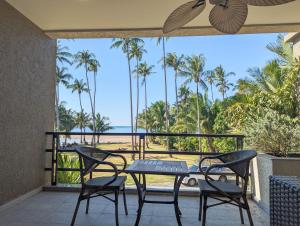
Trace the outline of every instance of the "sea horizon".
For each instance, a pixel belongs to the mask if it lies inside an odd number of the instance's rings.
[[[123,126],[110,126],[113,127],[109,130],[105,132],[107,133],[131,133],[131,126],[125,126],[121,125]],[[75,128],[70,132],[80,132],[80,128]],[[141,128],[139,128],[138,127],[137,132],[145,132],[145,129]],[[86,127],[85,132],[91,132],[93,131],[88,128],[87,129]]]

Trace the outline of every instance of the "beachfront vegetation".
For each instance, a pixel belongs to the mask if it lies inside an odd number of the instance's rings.
[[[285,155],[289,152],[299,150],[299,133],[294,130],[299,131],[300,99],[300,60],[292,57],[292,45],[283,42],[283,37],[279,36],[277,41],[270,44],[266,47],[277,55],[274,59],[270,59],[263,68],[250,68],[248,72],[249,76],[239,80],[234,85],[231,81],[235,74],[232,69],[225,68],[221,65],[215,68],[206,68],[206,58],[200,52],[190,56],[185,56],[169,51],[166,45],[166,38],[160,37],[157,42],[162,45],[162,71],[155,71],[156,74],[160,74],[164,85],[165,93],[161,100],[148,105],[147,100],[147,84],[148,76],[154,73],[153,66],[144,61],[144,55],[147,53],[143,39],[135,38],[113,39],[111,48],[120,48],[125,55],[128,65],[131,123],[131,132],[136,132],[138,127],[143,128],[148,132],[163,133],[167,132],[178,133],[215,133],[219,134],[230,133],[242,133],[247,136],[246,145],[260,151],[272,152],[277,155]],[[57,53],[58,66],[57,70],[56,125],[57,130],[71,131],[75,126],[84,132],[87,127],[91,128],[94,132],[106,132],[110,127],[109,119],[100,115],[95,109],[96,78],[97,73],[101,74],[99,61],[91,51],[83,50],[73,55],[69,53],[67,48],[59,45]],[[232,139],[192,138],[168,138],[149,137],[149,142],[160,145],[168,150],[188,151],[221,152],[235,150],[236,145]],[[78,95],[81,112],[74,112],[59,100],[59,88],[63,84]],[[86,81],[75,79],[67,72],[67,65],[73,63],[78,67],[84,67]],[[167,91],[168,87],[166,77],[170,71],[174,77],[176,99],[174,103],[168,102]],[[137,94],[135,116],[133,110],[132,83],[135,78]],[[91,112],[89,113],[82,107],[81,98],[90,98]],[[144,109],[139,113],[139,102],[143,102]],[[92,88],[89,78],[91,75],[94,79]],[[186,80],[181,83],[177,80],[181,76]],[[221,98],[217,98],[214,90],[218,91]],[[81,143],[87,142],[84,137],[81,137]],[[139,91],[143,87],[144,94]],[[139,97],[144,95],[144,101]],[[133,137],[132,143],[136,143]],[[94,139],[92,143],[98,143]],[[136,149],[139,145],[133,145]]]

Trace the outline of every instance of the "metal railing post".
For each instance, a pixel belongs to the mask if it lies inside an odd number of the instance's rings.
[[[55,175],[54,179],[55,185],[57,185],[58,177],[58,153],[60,145],[60,136],[58,133],[56,136],[55,154]]]
[[[52,150],[51,165],[51,185],[56,185],[55,180],[55,149],[56,139],[56,135],[54,134],[52,134]]]
[[[240,136],[236,137],[236,148],[237,152],[238,150],[242,150],[243,148],[243,141],[244,137]]]
[[[146,137],[144,134],[142,138],[143,138],[143,147],[142,147],[143,161],[145,159],[145,155],[146,143]]]

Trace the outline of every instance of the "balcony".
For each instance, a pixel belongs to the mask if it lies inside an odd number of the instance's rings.
[[[76,157],[72,146],[65,146],[65,136],[70,143],[81,133],[47,132],[48,144],[51,148],[45,149],[47,157],[48,156],[45,169],[49,183],[43,187],[42,191],[24,200],[20,201],[5,208],[0,212],[0,225],[37,225],[35,226],[44,225],[70,225],[71,220],[74,212],[80,186],[76,184],[73,185],[62,183],[62,175],[70,173],[75,174],[80,170],[71,166],[66,166],[64,162],[59,162],[58,155]],[[185,160],[190,165],[201,157],[216,154],[216,153],[187,152],[173,151],[156,151],[147,149],[145,142],[150,136],[163,137],[178,137],[182,138],[187,137],[201,137],[201,139],[206,139],[210,137],[214,139],[234,139],[236,150],[242,149],[243,145],[243,135],[224,135],[170,134],[146,134],[140,133],[136,135],[138,146],[135,151],[121,149],[112,151],[123,154],[131,164],[133,153],[136,159],[164,159]],[[88,226],[90,225],[101,226],[115,225],[114,210],[114,204],[100,197],[91,200],[89,215],[85,214],[85,201],[82,202],[76,220],[76,225]],[[199,205],[199,191],[198,186],[192,187],[186,185],[182,185],[180,190],[179,201],[179,205],[183,215],[181,219],[183,225],[199,225],[198,217]],[[140,225],[159,226],[177,225],[174,209],[173,205],[144,204]],[[208,210],[207,219],[207,225],[241,225],[238,208],[231,205],[222,205]],[[134,225],[138,203],[138,199],[136,189],[133,185],[132,179],[128,175],[127,186],[127,201],[129,216],[125,215],[123,207],[123,201],[120,197],[119,210],[119,217],[120,225]],[[172,179],[161,181],[161,177],[150,178],[149,179],[152,189],[156,190],[161,189],[161,193],[150,194],[150,200],[171,200],[172,196],[165,194],[172,187]],[[256,203],[249,199],[252,216],[255,226],[269,225],[269,216],[263,210],[258,207]],[[131,134],[115,134],[107,133],[100,136],[120,137],[124,140]],[[109,173],[109,170],[103,169],[99,169],[91,176],[97,176],[97,174]],[[227,176],[229,180],[234,180],[233,173],[220,173],[220,175]],[[245,225],[249,224],[246,212],[244,212]],[[91,141],[91,133],[86,133],[87,141]],[[249,189],[249,195],[253,192]],[[209,199],[209,203],[215,202]]]

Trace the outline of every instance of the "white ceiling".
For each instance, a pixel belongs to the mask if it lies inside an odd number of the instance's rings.
[[[161,30],[164,22],[167,17],[175,8],[190,0],[5,0],[9,3],[43,30],[48,33],[59,33],[63,36],[69,32],[74,34],[86,31],[93,32],[100,34],[103,31],[114,31],[115,35],[119,31],[124,33],[127,30],[146,31]],[[278,28],[278,31],[282,31],[282,26],[286,27],[287,31],[296,30],[300,29],[300,0],[295,1],[284,5],[268,7],[249,7],[249,14],[244,27],[253,27],[247,32],[255,31],[254,27],[262,26],[266,32],[276,31],[275,24]],[[212,6],[208,4],[204,12],[197,18],[186,26],[191,29],[198,29],[200,34],[201,29],[212,33],[216,32],[211,27],[208,20],[209,12]],[[261,32],[259,28],[257,32]]]

